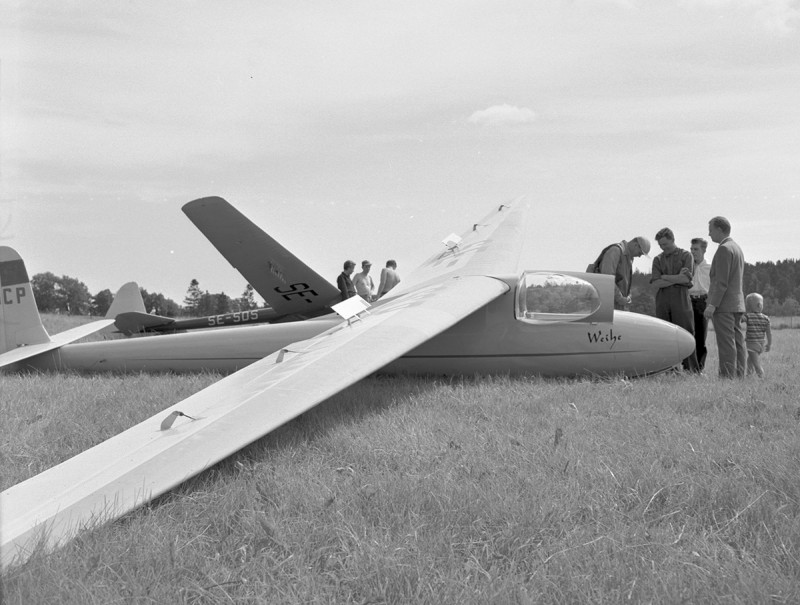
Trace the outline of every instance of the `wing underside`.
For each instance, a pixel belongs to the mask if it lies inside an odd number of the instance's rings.
[[[281,316],[293,314],[313,316],[327,309],[328,305],[341,299],[339,290],[332,284],[309,267],[256,225],[224,199],[217,197],[206,197],[184,204],[183,211],[187,216],[232,266],[236,268],[260,296]]]

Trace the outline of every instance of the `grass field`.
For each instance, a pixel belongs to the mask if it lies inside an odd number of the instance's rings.
[[[87,532],[52,555],[35,554],[27,564],[7,571],[3,579],[3,603],[748,603],[800,603],[800,372],[800,330],[775,330],[773,351],[765,355],[766,379],[718,380],[714,336],[705,376],[666,375],[634,381],[484,377],[464,379],[372,377],[357,384],[147,506],[114,523]],[[217,375],[183,376],[83,376],[79,375],[1,376],[0,429],[4,489],[91,446],[217,380]]]

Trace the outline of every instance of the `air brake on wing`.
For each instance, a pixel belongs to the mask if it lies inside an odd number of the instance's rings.
[[[297,354],[306,352],[309,349],[292,349],[285,347],[280,350],[276,359],[275,364],[280,363],[284,360],[286,353],[293,353]]]
[[[179,411],[174,411],[166,417],[162,422],[160,426],[160,431],[168,430],[172,425],[177,418],[182,416],[190,419],[191,420],[195,420],[197,419],[184,413]]]

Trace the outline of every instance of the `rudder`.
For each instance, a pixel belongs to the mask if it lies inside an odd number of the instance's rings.
[[[114,297],[105,317],[113,319],[122,313],[128,312],[147,313],[139,287],[136,282],[126,282],[118,291]]]
[[[0,354],[15,349],[20,346],[45,343],[50,342],[50,338],[43,324],[35,301],[31,284],[23,260],[15,250],[7,246],[0,246]]]

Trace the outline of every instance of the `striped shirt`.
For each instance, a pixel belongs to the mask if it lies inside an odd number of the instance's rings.
[[[766,337],[766,333],[767,329],[770,325],[769,317],[762,313],[754,312],[747,312],[745,315],[745,321],[747,322],[746,337],[746,342],[763,342]]]

